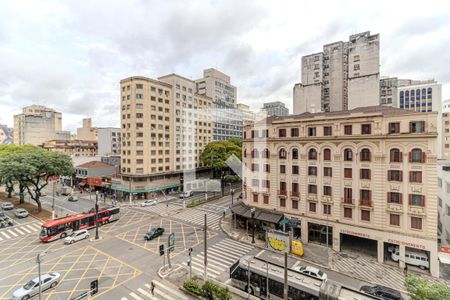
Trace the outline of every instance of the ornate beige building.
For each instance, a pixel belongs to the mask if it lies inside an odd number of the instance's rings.
[[[336,251],[357,245],[357,250],[369,251],[381,262],[389,260],[388,248],[392,246],[400,248],[400,267],[404,267],[405,253],[423,250],[429,257],[431,275],[438,276],[437,245],[437,198],[436,194],[437,180],[436,169],[437,112],[421,113],[388,107],[372,106],[345,111],[324,113],[304,113],[299,115],[269,118],[265,121],[244,128],[243,155],[244,167],[244,203],[263,211],[274,211],[283,213],[285,217],[298,221],[302,242],[307,243],[313,241],[325,242],[324,237],[328,227],[327,242]]]
[[[41,146],[45,149],[51,151],[64,153],[72,157],[78,157],[82,156],[85,157],[89,157],[97,155],[97,141],[75,140],[51,140],[46,142]]]

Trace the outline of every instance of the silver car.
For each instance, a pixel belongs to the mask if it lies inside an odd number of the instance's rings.
[[[157,200],[145,200],[145,201],[141,203],[142,208],[143,207],[148,206],[153,206],[157,204]]]
[[[27,216],[29,215],[28,211],[22,208],[17,208],[19,209],[16,209],[14,213],[16,217],[21,218],[29,217]]]
[[[11,210],[15,207],[14,206],[11,202],[5,202],[2,204],[2,208],[5,210]]]
[[[20,288],[13,293],[12,298],[14,300],[25,300],[30,298],[38,294],[39,290],[39,277],[36,277]],[[41,275],[41,290],[42,292],[50,288],[54,288],[58,283],[60,277],[60,273],[52,272],[52,273]]]

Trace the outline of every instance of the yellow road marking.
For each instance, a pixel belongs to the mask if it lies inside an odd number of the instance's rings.
[[[186,241],[184,231],[184,224],[181,224],[182,233],[183,241],[184,249],[186,249]]]
[[[98,251],[91,260],[88,266],[89,267],[86,267],[84,272],[83,274],[79,279],[77,283],[74,288],[72,288],[71,292],[68,298],[71,299],[73,294],[77,288],[81,281],[84,277],[87,272],[90,268],[92,264],[95,260],[98,254]]]

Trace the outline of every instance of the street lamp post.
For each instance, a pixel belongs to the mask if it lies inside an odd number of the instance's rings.
[[[55,219],[55,208],[54,210],[55,205],[54,207],[55,201],[55,194],[54,179],[52,182],[52,219]]]
[[[255,208],[251,208],[252,225],[252,244],[256,243],[255,242],[255,220],[254,222],[255,213],[256,209]]]
[[[38,290],[39,300],[43,299],[42,298],[41,291],[41,271],[40,266],[42,259],[47,253],[45,252],[41,253],[39,253],[36,260],[38,264],[38,279],[39,281],[38,286]]]
[[[231,192],[231,203],[233,206],[234,199],[233,199],[235,191],[234,189],[231,189],[230,194]]]
[[[95,239],[97,240],[99,239],[98,230],[99,225],[98,224],[98,196],[99,192],[97,189],[96,194],[96,200],[95,205],[96,217],[95,215],[96,228]]]

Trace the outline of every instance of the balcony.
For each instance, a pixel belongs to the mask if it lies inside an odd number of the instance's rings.
[[[347,198],[341,198],[342,204],[345,206],[354,206],[355,204],[355,199]]]
[[[372,207],[372,201],[370,200],[360,200],[359,203],[360,206],[368,207]]]
[[[387,211],[392,212],[403,212],[403,205],[402,203],[388,202],[387,205]]]
[[[292,191],[291,193],[291,197],[297,197],[298,198],[300,194],[297,190],[297,192]]]
[[[424,216],[425,214],[425,207],[419,206],[415,206],[409,205],[408,208],[408,213],[415,215],[419,215]]]
[[[278,190],[278,194],[279,196],[283,196],[286,197],[287,195],[287,190]]]

